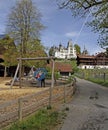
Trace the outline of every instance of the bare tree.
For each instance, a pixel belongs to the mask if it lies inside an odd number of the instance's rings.
[[[40,21],[41,19],[41,15],[37,8],[34,5],[32,1],[33,0],[21,0],[20,2],[18,1],[14,7],[12,9],[8,17],[8,19],[7,32],[14,38],[16,42],[20,44],[20,51],[22,56],[27,53],[27,48],[28,44],[33,44],[33,43],[32,39],[33,40],[39,39],[40,33],[40,32],[43,28],[43,26]]]

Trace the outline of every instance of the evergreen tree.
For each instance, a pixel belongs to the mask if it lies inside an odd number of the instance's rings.
[[[54,56],[55,51],[55,47],[53,45],[49,50],[49,56]]]
[[[81,54],[81,49],[79,45],[77,44],[74,45],[74,46],[76,50],[77,55],[78,54]]]

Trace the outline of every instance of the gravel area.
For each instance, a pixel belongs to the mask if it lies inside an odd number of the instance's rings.
[[[98,85],[82,79],[78,79],[77,77],[77,83],[76,81],[77,89],[76,93],[75,95],[71,102],[66,104],[65,107],[69,107],[69,111],[62,127],[61,130],[108,130],[108,88],[106,88],[100,85]]]
[[[26,87],[26,83],[22,88],[19,88],[19,86],[12,86],[12,90],[10,87],[10,85],[6,85],[7,83],[11,83],[9,82],[13,79],[9,77],[3,78],[5,77],[0,77],[0,105],[5,102],[20,98],[21,97],[22,97],[36,93],[37,93],[41,91],[45,91],[43,90],[49,89],[49,88],[51,85],[51,80],[46,80],[45,84],[47,85],[44,87],[39,87],[37,83],[35,81],[32,85],[31,83],[31,86],[27,85]],[[55,84],[56,88],[57,86],[61,86],[65,84],[65,81],[63,81],[57,80],[57,83]]]
[[[25,87],[27,86],[20,88],[18,87],[20,86],[13,86],[11,90],[10,87],[10,85],[6,85],[6,83],[11,81],[12,79],[13,78],[5,77],[7,78],[0,77],[0,105],[5,102],[8,101],[16,99],[21,97],[35,93],[37,93],[46,89],[48,88],[41,87],[43,88],[39,87]]]

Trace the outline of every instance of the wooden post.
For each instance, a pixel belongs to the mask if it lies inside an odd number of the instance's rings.
[[[19,121],[22,121],[22,98],[18,99],[18,115]]]
[[[104,83],[106,79],[106,74],[104,73],[103,77],[104,79]]]
[[[83,80],[85,77],[85,73],[83,71]]]
[[[13,80],[12,80],[10,88],[12,88],[12,87],[17,76],[17,75],[19,68],[19,62],[17,66],[17,67]]]
[[[22,87],[21,82],[22,69],[22,60],[20,56],[19,63],[19,87],[21,88]]]
[[[66,103],[66,85],[64,85],[64,103]]]
[[[52,61],[52,80],[51,84],[50,89],[49,102],[49,106],[53,105],[52,104],[51,101],[52,103],[52,90],[54,86],[54,65],[55,63],[53,58]]]

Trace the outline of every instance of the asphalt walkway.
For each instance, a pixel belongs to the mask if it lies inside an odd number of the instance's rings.
[[[106,88],[100,85],[98,85],[94,83],[81,79],[78,79],[77,77],[76,87],[77,85],[77,90],[75,95],[74,96],[74,97],[70,103],[66,104],[67,107],[69,107],[69,111],[67,117],[64,121],[64,123],[61,129],[62,130],[108,130],[108,88]]]

